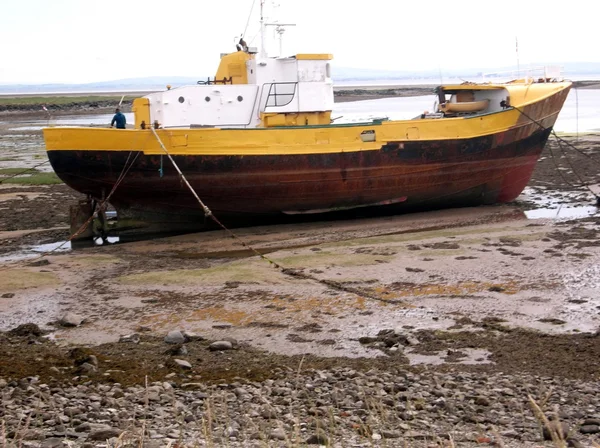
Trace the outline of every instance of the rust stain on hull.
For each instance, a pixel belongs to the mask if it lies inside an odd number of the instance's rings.
[[[501,134],[464,140],[442,141],[388,142],[377,151],[330,154],[247,156],[174,156],[176,162],[198,194],[217,216],[269,215],[290,212],[302,213],[313,210],[336,210],[387,203],[399,207],[419,205],[454,206],[462,203],[477,204],[511,201],[519,195],[529,180],[539,156],[550,133],[550,129],[536,132],[526,138],[518,140],[514,129]],[[140,155],[112,197],[112,203],[122,217],[147,219],[162,216],[171,223],[203,221],[203,212],[166,157]],[[56,172],[71,188],[100,199],[109,193],[131,154],[123,151],[83,151],[48,151],[49,158]],[[162,165],[163,176],[158,172]]]

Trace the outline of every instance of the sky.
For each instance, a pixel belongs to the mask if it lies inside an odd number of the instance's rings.
[[[286,29],[283,40],[284,54],[307,53],[333,53],[333,66],[405,71],[475,69],[482,70],[517,65],[516,40],[519,48],[518,58],[521,65],[536,63],[600,62],[598,49],[597,18],[591,9],[589,0],[572,0],[568,2],[527,0],[479,1],[397,0],[265,0],[267,20],[297,24]],[[250,16],[245,38],[252,46],[259,46],[258,25],[260,0],[18,0],[0,0],[0,40],[3,44],[0,59],[0,84],[83,83],[152,76],[212,76],[216,71],[221,53],[235,51],[235,38],[243,34]],[[279,46],[271,27],[267,33],[267,49],[270,56],[279,56]]]

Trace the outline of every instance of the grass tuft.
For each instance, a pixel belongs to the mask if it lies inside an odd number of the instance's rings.
[[[42,172],[36,172],[29,176],[23,176],[15,177],[8,179],[3,179],[0,176],[0,182],[7,184],[30,185],[49,185],[60,184],[64,182],[54,173]]]

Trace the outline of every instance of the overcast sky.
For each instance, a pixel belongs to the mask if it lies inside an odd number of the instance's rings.
[[[396,0],[278,0],[277,15],[280,21],[296,23],[296,27],[288,28],[284,36],[284,53],[333,53],[335,65],[343,67],[404,70],[475,68],[482,69],[516,65],[515,37],[518,37],[520,65],[539,62],[600,62],[598,20],[590,0],[572,0],[568,2],[527,0],[478,1]],[[234,38],[244,31],[253,0],[0,0],[0,41],[2,45],[0,68],[0,83],[81,83],[147,76],[214,76],[221,52],[235,51]],[[259,0],[255,0],[255,5],[246,36],[248,43],[258,33]],[[270,29],[269,55],[278,55],[279,46]],[[258,46],[261,39],[257,36],[252,43]]]

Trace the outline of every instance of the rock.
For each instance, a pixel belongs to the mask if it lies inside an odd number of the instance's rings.
[[[164,353],[173,356],[184,356],[188,354],[188,350],[185,346],[181,344],[177,344],[172,347],[168,348]]]
[[[26,337],[27,336],[41,336],[43,333],[39,326],[33,323],[26,323],[20,325],[15,328],[10,330],[9,334],[16,336]]]
[[[40,447],[41,448],[61,448],[65,446],[63,443],[63,438],[52,437],[52,438],[45,439],[45,440],[41,442]]]
[[[173,361],[180,367],[184,369],[191,369],[192,367],[192,366],[188,361],[179,359],[174,359]]]
[[[119,342],[126,343],[131,343],[138,344],[140,341],[140,335],[136,333],[132,333],[134,334],[120,336],[119,341]]]
[[[577,440],[572,438],[569,438],[567,441],[568,447],[575,448],[585,448],[585,446]]]
[[[272,439],[279,440],[284,440],[286,439],[286,435],[284,430],[281,428],[277,428],[273,430],[272,430],[270,434],[270,438]]]
[[[580,431],[583,434],[595,434],[600,432],[600,426],[596,425],[592,425],[588,424],[589,425],[585,425],[581,426]]]
[[[0,297],[5,298],[12,298],[16,295],[13,293],[5,293]]]
[[[164,342],[171,344],[181,344],[185,342],[185,339],[183,334],[178,330],[173,330],[175,331],[170,331],[164,339]]]
[[[226,350],[230,350],[234,348],[232,342],[223,340],[222,341],[218,341],[214,342],[209,345],[209,349],[212,351]]]
[[[82,370],[88,374],[97,372],[97,367],[92,364],[88,362],[85,362],[79,366],[81,370]]]
[[[84,322],[84,318],[71,312],[68,312],[60,318],[58,322],[60,326],[67,327],[75,327],[79,326]]]
[[[197,334],[189,331],[185,331],[182,333],[184,337],[186,342],[199,341],[206,339],[200,335]]]
[[[585,419],[582,425],[583,426],[591,425],[595,425],[600,426],[600,418],[589,418]]]
[[[390,430],[384,430],[380,432],[382,433],[381,434],[384,439],[396,439],[401,437],[401,435],[400,431]]]
[[[305,443],[311,445],[329,445],[329,439],[327,435],[322,431],[316,431],[315,433],[310,436],[306,439]]]
[[[122,432],[120,429],[116,428],[109,427],[102,429],[98,429],[90,433],[88,437],[89,440],[100,441],[105,441],[114,437],[119,437]]]
[[[474,403],[477,405],[482,406],[489,406],[490,404],[490,403],[489,399],[483,396],[478,396],[474,399]]]

